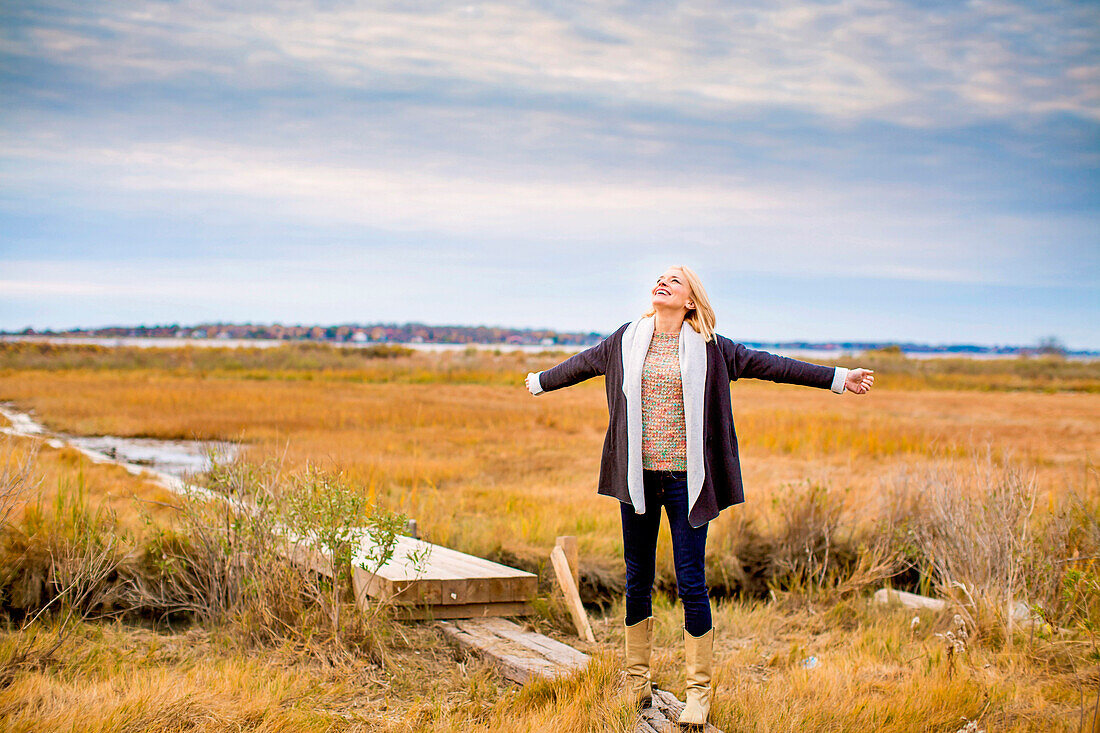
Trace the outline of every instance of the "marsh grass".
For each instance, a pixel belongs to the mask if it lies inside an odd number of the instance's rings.
[[[57,526],[55,540],[42,530],[24,553],[5,538],[3,569],[39,567],[23,575],[48,584],[51,546],[58,558],[78,525],[116,534],[119,564],[111,583],[136,595],[99,594],[116,605],[85,604],[66,644],[32,664],[10,665],[0,695],[0,718],[7,729],[172,730],[199,725],[215,730],[632,730],[632,721],[617,696],[615,676],[621,648],[621,548],[617,515],[593,489],[607,413],[599,380],[534,401],[519,386],[530,357],[457,354],[436,361],[416,355],[376,361],[372,378],[352,370],[163,370],[158,367],[12,370],[0,381],[0,396],[34,409],[47,425],[80,433],[245,439],[249,461],[235,479],[214,472],[206,485],[230,496],[275,489],[319,464],[371,503],[416,517],[427,539],[543,574],[535,627],[554,636],[569,629],[544,560],[557,534],[580,538],[583,594],[593,602],[597,663],[581,676],[517,692],[474,658],[455,657],[429,627],[381,618],[364,626],[344,595],[338,635],[324,603],[334,588],[317,575],[304,577],[276,556],[222,504],[188,508],[120,469],[93,465],[74,451],[40,448],[26,476],[43,498],[41,522]],[[749,502],[723,513],[708,539],[708,576],[716,590],[716,724],[726,730],[961,730],[973,720],[987,731],[1085,731],[1095,718],[1100,662],[1096,646],[1100,499],[1094,466],[1096,398],[1087,391],[1047,395],[1034,374],[1032,391],[928,390],[929,380],[901,391],[884,369],[867,401],[751,381],[732,385]],[[667,530],[658,545],[657,682],[683,696],[682,630]],[[53,645],[61,602],[21,629],[58,586],[14,607],[16,583],[4,583],[6,622],[0,652]],[[946,611],[935,614],[872,606],[867,595],[883,583],[930,594],[965,584]],[[1025,629],[1005,623],[1006,591],[1043,613],[1043,623]],[[948,643],[958,614],[968,625],[964,649]],[[85,505],[84,526],[55,509]],[[7,531],[25,523],[20,512],[37,502],[20,502]],[[138,597],[144,612],[119,613]],[[14,453],[23,461],[30,442],[19,441]],[[265,475],[264,464],[278,457],[280,469]]]
[[[35,469],[39,443],[33,442],[21,447],[16,439],[4,434],[0,438],[0,530],[6,529],[12,514],[26,501],[26,497],[33,492],[36,482]]]
[[[859,365],[889,375],[889,379],[897,388],[906,389],[922,388],[991,391],[1087,392],[1094,393],[1100,391],[1100,359],[1070,359],[1053,354],[988,359],[959,357],[908,358],[901,354],[878,351],[871,351],[856,357],[846,354],[837,360],[838,364],[853,364],[858,361]]]
[[[928,612],[875,604],[865,595],[849,594],[837,599],[810,601],[800,592],[778,591],[774,600],[715,603],[714,698],[711,721],[724,730],[751,731],[797,730],[936,731],[955,733],[974,720],[986,731],[1092,731],[1081,724],[1082,712],[1091,715],[1098,678],[1081,647],[1068,643],[1073,635],[1019,636],[1016,646],[989,645],[977,640],[952,656],[943,636],[955,627],[954,611]],[[654,681],[679,696],[684,692],[682,611],[676,604],[655,603]],[[622,603],[596,627],[597,636],[622,645]],[[816,666],[806,666],[810,657],[817,657]]]
[[[257,463],[277,458],[297,472],[312,463],[347,477],[371,504],[416,518],[427,540],[541,573],[547,549],[558,535],[577,535],[581,544],[583,598],[604,604],[621,591],[621,532],[609,499],[595,495],[593,483],[607,417],[600,380],[534,399],[520,388],[467,384],[361,384],[279,380],[267,382],[139,372],[61,370],[48,372],[20,372],[0,383],[0,397],[16,398],[50,426],[77,433],[242,440],[246,457]],[[803,506],[788,488],[809,482],[830,489],[829,503],[854,511],[876,500],[878,476],[940,465],[961,465],[987,453],[1000,466],[1013,451],[1034,468],[1045,499],[1064,492],[1066,474],[1095,443],[1093,396],[927,392],[892,393],[886,376],[882,391],[862,399],[749,380],[732,385],[747,503],[730,509],[712,525],[711,545],[720,549],[710,567],[719,594],[766,598],[778,556],[774,540],[790,506]],[[830,538],[825,573],[866,559],[858,550],[862,539],[847,530]],[[105,489],[126,526],[139,526],[132,503],[116,500],[127,492]],[[81,465],[79,456],[49,451],[57,472]],[[108,469],[85,467],[92,491],[102,494]],[[675,587],[670,559],[658,562],[659,586]],[[166,500],[146,497],[161,503],[146,505],[163,523]],[[661,536],[662,559],[667,557],[668,537]],[[790,578],[777,583],[797,582],[798,567]],[[858,513],[845,527],[860,523]]]
[[[1038,491],[1033,474],[1012,463],[997,465],[989,455],[966,464],[944,464],[915,477],[906,473],[896,475],[887,490],[887,523],[899,553],[918,569],[922,591],[951,599],[971,631],[987,636],[987,643],[1012,643],[1015,626],[1031,617],[1052,626],[1073,625],[1075,612],[1083,611],[1084,629],[1100,619],[1100,592],[1085,602],[1084,608],[1074,604],[1085,595],[1066,591],[1078,578],[1094,578],[1100,549],[1100,493],[1095,490],[1096,469],[1092,467],[1085,484],[1051,499],[1047,512],[1037,505]],[[1036,624],[1028,623],[1024,627],[1033,631]]]
[[[427,540],[486,557],[508,552],[527,567],[539,563],[557,535],[578,535],[584,564],[581,592],[592,601],[616,592],[605,581],[618,572],[621,543],[617,514],[607,498],[596,496],[594,484],[607,416],[600,380],[533,399],[517,385],[316,382],[273,379],[267,382],[150,372],[60,370],[16,373],[0,381],[0,398],[12,399],[53,428],[80,434],[240,440],[249,459],[260,463],[277,455],[296,471],[311,462],[342,472],[382,508],[416,518]],[[969,460],[989,447],[999,463],[1012,451],[1037,468],[1040,491],[1057,495],[1095,443],[1096,398],[1091,395],[997,394],[945,392],[891,392],[885,375],[881,390],[865,399],[749,380],[732,385],[747,502],[718,518],[714,536],[734,531],[745,514],[762,523],[770,495],[804,479],[851,490],[842,500],[855,505],[873,499],[877,476],[912,465]],[[120,516],[133,508],[116,501]],[[660,568],[667,580],[672,567]]]
[[[302,586],[302,574],[266,575],[256,566],[234,576],[235,563],[279,563],[278,553],[263,555],[263,524],[251,539],[221,501],[195,505],[205,513],[161,533],[127,534],[109,512],[98,513],[75,484],[54,494],[51,505],[27,513],[22,532],[58,548],[80,533],[85,546],[105,548],[98,538],[114,533],[122,542],[109,555],[119,559],[119,576],[176,584],[174,591],[149,585],[136,594],[148,608],[179,613],[171,625],[105,611],[106,592],[77,594],[90,600],[66,633],[70,642],[51,649],[61,614],[44,613],[32,623],[0,632],[0,653],[10,660],[17,649],[36,649],[34,663],[8,664],[0,692],[0,716],[8,729],[137,730],[166,731],[199,725],[215,730],[632,731],[634,721],[619,692],[621,599],[598,618],[594,663],[583,673],[517,690],[503,684],[475,658],[455,657],[429,627],[379,620],[366,640],[353,629],[337,643],[330,616]],[[902,731],[925,729],[953,732],[976,720],[988,729],[1016,731],[1077,730],[1093,709],[1098,673],[1089,634],[1096,622],[1096,599],[1087,573],[1068,569],[1060,581],[1042,585],[1063,600],[1061,623],[1026,635],[1017,629],[1014,645],[996,637],[996,615],[978,615],[964,647],[945,643],[948,632],[957,633],[956,607],[911,621],[914,612],[872,605],[866,592],[879,584],[885,567],[863,543],[874,540],[921,567],[933,567],[928,550],[960,552],[956,544],[928,546],[900,527],[936,526],[942,515],[929,506],[941,475],[911,473],[906,482],[885,480],[875,522],[861,522],[826,484],[792,483],[777,499],[783,521],[754,525],[757,541],[771,550],[768,600],[716,602],[715,723],[725,730],[828,729]],[[955,482],[979,490],[982,477],[1003,483],[999,517],[1028,517],[1033,539],[1010,561],[1024,567],[1037,560],[1057,561],[1069,548],[1081,558],[1100,553],[1094,504],[1068,502],[1045,526],[1016,506],[1029,495],[1027,483],[980,463]],[[655,671],[658,683],[683,696],[682,609],[665,594],[657,594]],[[207,486],[242,499],[287,485],[287,473],[276,466],[236,463],[209,476]],[[992,549],[1007,530],[1019,535],[1018,525],[974,520],[971,526],[996,536],[982,539]],[[979,557],[955,562],[952,572],[991,564]],[[206,541],[190,541],[195,523],[210,535]],[[95,587],[95,565],[87,565],[85,588]],[[536,623],[552,634],[557,625],[552,615]],[[811,654],[821,661],[812,670],[803,664]]]
[[[87,344],[67,344],[24,342],[0,342],[0,369],[24,370],[29,369],[63,370],[82,369],[123,370],[146,369],[207,372],[217,371],[238,372],[260,369],[281,372],[342,368],[346,369],[369,365],[380,359],[394,359],[411,356],[414,352],[410,348],[384,344],[353,348],[340,348],[316,343],[300,343],[268,348],[254,347],[198,347],[186,345],[178,348],[115,347]]]
[[[175,497],[173,522],[161,523],[138,508],[145,524],[139,532],[121,523],[109,505],[90,499],[80,474],[74,483],[59,486],[48,503],[41,498],[26,505],[19,520],[11,522],[0,537],[0,596],[7,616],[29,627],[44,616],[63,617],[62,626],[68,628],[73,620],[114,618],[134,622],[233,628],[242,648],[288,643],[335,664],[360,656],[385,665],[388,635],[393,631],[385,603],[366,616],[357,610],[350,592],[350,551],[363,536],[375,542],[381,564],[392,551],[397,527],[404,527],[404,519],[367,506],[360,493],[338,477],[313,468],[301,473],[285,472],[277,465],[237,463],[220,467],[207,477],[207,487],[226,500],[192,494]],[[304,548],[296,538],[319,536],[328,548],[335,548],[327,575],[293,560]],[[7,668],[24,666],[26,660],[17,654],[7,660]]]
[[[111,525],[108,509],[90,513],[83,509],[83,483],[77,478],[78,487],[75,498],[68,490],[55,494],[52,514],[43,513],[41,495],[37,503],[28,505],[30,495],[42,485],[34,473],[37,450],[32,447],[11,471],[16,440],[4,435],[5,466],[3,473],[4,523],[0,523],[0,596],[4,610],[20,619],[21,635],[0,652],[0,685],[9,682],[19,669],[43,665],[66,643],[75,625],[101,608],[113,604],[112,589],[108,581],[121,563],[120,545],[126,538]],[[42,641],[37,623],[46,614],[55,622],[47,633],[48,641]],[[20,514],[18,522],[9,521],[12,514]]]

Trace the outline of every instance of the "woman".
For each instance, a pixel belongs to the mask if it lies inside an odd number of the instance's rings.
[[[684,265],[666,269],[651,292],[652,307],[643,317],[622,326],[598,344],[543,372],[527,374],[526,385],[534,396],[605,374],[609,424],[603,447],[598,493],[620,499],[626,573],[626,674],[631,693],[640,706],[651,703],[650,659],[655,551],[662,505],[670,523],[678,593],[683,605],[687,688],[686,705],[679,719],[681,725],[705,725],[710,709],[713,630],[704,567],[707,525],[724,508],[744,501],[728,383],[739,378],[754,378],[865,394],[875,380],[871,370],[821,366],[748,348],[714,332],[716,317],[698,276]]]

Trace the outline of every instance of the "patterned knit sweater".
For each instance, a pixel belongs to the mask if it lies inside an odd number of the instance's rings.
[[[642,469],[653,470],[687,470],[686,459],[686,430],[679,358],[679,333],[664,333],[654,332],[643,364],[641,388],[642,430]]]

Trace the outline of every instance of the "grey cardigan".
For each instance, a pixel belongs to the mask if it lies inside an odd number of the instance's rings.
[[[689,524],[699,527],[718,516],[721,510],[744,501],[736,434],[734,428],[729,383],[740,378],[754,378],[828,389],[843,394],[847,368],[827,367],[748,348],[716,333],[714,341],[706,342],[706,374],[703,389],[702,486],[689,511]],[[628,484],[629,452],[626,399],[623,389],[624,372],[622,348],[623,335],[633,323],[627,322],[598,344],[569,358],[550,369],[538,373],[537,382],[542,391],[553,391],[604,374],[609,414],[609,422],[603,447],[598,492],[629,504],[633,502]]]

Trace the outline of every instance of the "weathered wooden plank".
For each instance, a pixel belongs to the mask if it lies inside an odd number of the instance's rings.
[[[357,596],[364,593],[368,597],[400,603],[455,605],[474,603],[515,602],[527,602],[535,596],[537,591],[537,578],[510,579],[492,578],[454,578],[441,580],[427,578],[411,581],[394,581],[355,567],[352,574]]]
[[[444,554],[436,551],[444,549],[419,540],[398,536],[393,551],[388,561],[380,567],[376,567],[377,548],[368,540],[364,540],[352,559],[356,567],[364,566],[373,570],[376,575],[395,582],[418,580],[440,580],[459,576],[437,560]],[[415,554],[425,553],[425,548],[430,553],[423,567],[418,568],[411,558]]]
[[[458,602],[464,596],[466,602],[486,602],[530,600],[537,592],[538,583],[537,576],[532,576],[525,578],[516,578],[468,577],[455,580],[454,587],[447,592],[454,592],[459,596],[451,601]],[[458,580],[465,584],[460,586]]]
[[[438,545],[399,535],[392,559],[377,571],[385,577],[394,580],[412,580],[422,577],[454,578],[485,577],[505,578],[510,577],[525,577],[533,575],[524,571]],[[417,573],[415,566],[408,558],[412,554],[425,551],[425,547],[429,553],[427,567],[423,572]],[[358,555],[364,558],[371,547],[365,542]]]
[[[420,604],[441,605],[443,600],[442,580],[422,579],[418,581],[394,581],[368,572],[359,568],[353,568],[352,581],[356,599],[361,605],[367,603],[369,598],[381,601],[402,604]]]
[[[502,676],[521,685],[540,677],[551,678],[567,674],[572,670],[542,656],[528,647],[501,636],[491,628],[483,624],[468,622],[460,627],[457,623],[441,622],[440,626],[445,636],[459,647],[480,655],[496,667]]]
[[[473,599],[467,598],[467,586],[469,581],[465,578],[453,578],[441,581],[442,597],[441,603],[444,605],[456,605],[469,603]],[[494,599],[487,599],[490,601]]]
[[[432,553],[435,560],[443,566],[453,570],[456,574],[465,577],[507,577],[514,576],[519,577],[525,575],[524,571],[471,555],[438,545],[433,545]]]
[[[652,706],[645,708],[640,712],[638,724],[636,730],[640,731],[644,731],[646,726],[654,730],[661,731],[667,731],[678,719],[678,712],[670,717],[670,712],[655,697]]]
[[[654,688],[652,706],[645,708],[641,712],[635,733],[649,733],[654,730],[661,732],[682,730],[678,723],[679,717],[684,707],[683,703],[670,692],[666,690]],[[706,733],[723,733],[709,722],[702,730]]]
[[[544,635],[525,629],[500,617],[481,620],[459,621],[454,624],[462,629],[468,629],[473,625],[477,625],[502,638],[520,645],[566,668],[579,669],[587,665],[590,657],[576,649]]]
[[[508,601],[525,601],[533,598],[537,591],[537,577],[533,576],[524,578],[465,577],[442,581],[444,598],[441,603],[482,603]]]
[[[528,599],[533,597],[537,590],[537,578],[470,577],[466,579],[466,586],[467,602],[490,602],[499,600]]]
[[[357,599],[373,598],[402,604],[448,606],[471,606],[475,604],[528,603],[537,593],[538,578],[533,574],[412,538],[400,536],[389,562],[371,572],[358,566],[368,563],[371,546],[365,543],[355,555],[353,581]],[[427,559],[419,569],[409,558],[426,552]],[[455,613],[448,613],[445,617],[453,617]]]
[[[567,559],[561,546],[555,546],[551,552],[551,559],[556,576],[565,596],[566,603],[578,632],[578,636],[591,643],[595,643],[595,638],[569,568]]]
[[[369,598],[410,606],[437,606],[434,614],[422,609],[406,609],[401,612],[408,618],[449,618],[516,613],[525,615],[529,610],[528,604],[537,594],[538,579],[536,575],[413,538],[398,536],[392,557],[383,566],[365,570],[359,566],[370,563],[371,545],[363,543],[353,561],[353,586],[357,602],[365,605]],[[428,556],[419,569],[409,558],[424,553]],[[439,610],[445,606],[454,606],[452,611]],[[516,604],[510,607],[501,604]]]
[[[672,722],[678,721],[680,715],[684,709],[685,705],[669,691],[655,688],[653,696],[653,707],[657,709],[666,718]]]
[[[568,562],[575,585],[579,591],[580,584],[579,579],[579,548],[576,536],[560,536],[556,538],[556,545],[562,548]]]
[[[532,615],[534,611],[530,603],[522,602],[500,602],[494,603],[459,604],[445,605],[394,605],[395,616],[399,618],[413,620],[473,619]]]
[[[934,610],[943,610],[947,605],[944,600],[889,588],[882,588],[875,592],[873,597],[875,602],[884,604],[893,601],[910,608]]]

